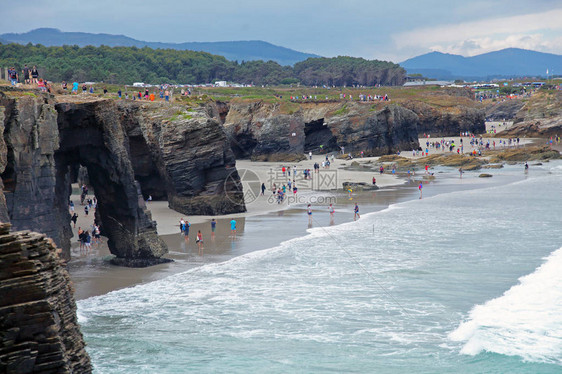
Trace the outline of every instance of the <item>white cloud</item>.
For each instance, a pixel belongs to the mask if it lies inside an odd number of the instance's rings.
[[[523,15],[488,19],[457,24],[450,24],[413,30],[397,34],[393,38],[396,46],[400,49],[406,49],[423,47],[432,50],[467,55],[474,55],[504,48],[513,47],[556,53],[562,53],[562,8],[538,13]]]

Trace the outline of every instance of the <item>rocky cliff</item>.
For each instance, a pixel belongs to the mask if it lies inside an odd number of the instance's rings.
[[[525,103],[513,118],[514,124],[506,133],[513,136],[549,137],[557,135],[562,136],[562,91],[556,90],[542,90],[521,102]]]
[[[209,117],[204,109],[180,115],[182,108],[155,103],[119,102],[114,100],[71,96],[55,97],[35,91],[1,88],[0,93],[0,123],[3,127],[3,136],[0,140],[0,164],[2,193],[0,197],[0,219],[11,223],[17,229],[30,229],[45,233],[63,248],[62,257],[70,258],[70,216],[67,209],[72,182],[76,180],[80,166],[85,167],[90,185],[98,200],[96,216],[100,221],[102,234],[108,237],[109,248],[116,257],[112,262],[127,266],[145,266],[165,261],[162,257],[167,251],[165,244],[158,238],[155,224],[143,200],[151,194],[156,198],[168,199],[170,207],[187,214],[217,214],[244,211],[242,189],[225,133],[219,122]]]
[[[303,154],[308,152],[321,153],[339,150],[343,146],[347,152],[358,154],[363,151],[365,155],[380,155],[394,152],[401,148],[411,149],[419,147],[417,136],[417,116],[409,110],[396,106],[389,106],[374,112],[371,106],[358,103],[301,103],[294,112],[286,113],[279,104],[266,104],[260,101],[248,103],[231,103],[224,124],[232,148],[238,157],[261,161],[290,161],[303,158]]]
[[[428,134],[432,136],[458,136],[459,133],[467,131],[476,134],[480,134],[485,132],[485,110],[469,106],[463,106],[439,108],[422,102],[414,101],[410,101],[402,104],[406,108],[414,112],[419,118],[418,132],[420,135],[424,134]]]
[[[520,99],[513,99],[499,102],[489,105],[486,109],[486,119],[493,121],[510,121],[514,119],[518,112],[524,105],[524,101]]]
[[[0,372],[10,374],[43,373],[91,373],[90,359],[85,350],[85,344],[77,322],[76,308],[69,276],[53,242],[42,234],[31,232],[10,232],[10,224],[0,224]]]
[[[235,158],[223,127],[218,120],[211,118],[204,107],[192,108],[177,106],[163,107],[159,105],[133,105],[129,103],[119,103],[119,110],[122,114],[129,141],[129,146],[136,178],[140,182],[144,197],[162,198],[168,200],[170,208],[186,214],[195,214],[212,215],[245,212],[242,188],[235,165]]]
[[[247,158],[258,161],[274,161],[279,160],[290,161],[303,158],[303,153],[313,152],[317,153],[337,151],[343,146],[347,152],[358,154],[363,151],[365,155],[379,155],[419,148],[418,134],[428,133],[437,136],[453,136],[464,130],[482,134],[485,130],[485,114],[483,110],[469,105],[461,105],[439,109],[419,101],[401,101],[399,105],[363,102],[314,102],[292,103],[290,107],[284,107],[282,103],[266,103],[262,101],[232,101],[225,110],[224,102],[219,109],[210,105],[209,113],[222,120],[230,140],[230,145],[238,158]],[[469,98],[462,97],[452,99],[469,102]]]

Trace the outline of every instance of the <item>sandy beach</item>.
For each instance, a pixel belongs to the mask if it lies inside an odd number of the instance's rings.
[[[93,211],[86,216],[76,187],[71,198],[75,204],[75,209],[79,216],[72,241],[71,259],[68,266],[75,287],[77,299],[103,294],[113,290],[159,279],[168,275],[187,270],[205,263],[222,261],[246,253],[275,246],[286,240],[306,234],[307,228],[339,224],[353,220],[353,207],[356,202],[360,205],[361,213],[382,209],[392,203],[398,201],[415,192],[412,188],[390,189],[396,186],[404,186],[406,180],[395,175],[375,173],[371,171],[347,170],[352,161],[337,159],[331,163],[330,169],[322,169],[313,176],[313,183],[317,183],[325,175],[332,178],[322,186],[312,185],[302,180],[302,169],[312,169],[315,162],[321,163],[326,157],[322,155],[313,155],[312,160],[308,159],[297,163],[237,161],[237,169],[241,175],[246,172],[253,173],[268,186],[275,182],[280,187],[289,177],[282,177],[282,166],[297,168],[297,186],[300,186],[296,197],[291,194],[283,203],[278,203],[270,190],[266,190],[264,195],[246,199],[247,212],[216,217],[206,216],[187,216],[169,208],[167,201],[148,201],[147,205],[158,225],[158,232],[169,248],[168,255],[174,262],[141,269],[122,268],[108,264],[111,256],[107,246],[107,239],[103,237],[100,244],[93,244],[90,252],[80,251],[77,239],[78,227],[91,230],[94,219]],[[342,190],[343,182],[359,182],[371,184],[374,176],[380,190],[369,192],[354,191],[351,196]],[[179,221],[182,217],[191,223],[189,240],[185,241],[179,230]],[[204,240],[203,256],[199,255],[195,239],[198,229],[202,232]],[[230,222],[234,218],[237,222],[237,238],[230,237]],[[308,203],[313,204],[313,219],[309,222],[305,211]],[[211,234],[210,221],[213,217],[217,220],[217,229],[213,239]],[[336,211],[332,220],[327,209],[331,202]],[[367,163],[378,158],[364,158],[356,161]]]
[[[147,205],[158,225],[158,233],[170,248],[167,256],[175,262],[141,269],[112,266],[108,261],[112,256],[107,247],[107,239],[103,237],[100,244],[93,244],[90,252],[80,251],[77,239],[78,226],[90,230],[94,219],[93,211],[86,217],[78,194],[71,197],[75,204],[75,209],[79,216],[72,241],[71,259],[68,266],[75,287],[77,300],[99,295],[118,289],[152,281],[208,263],[224,261],[249,252],[273,247],[289,239],[306,235],[306,230],[312,227],[326,227],[352,221],[354,204],[359,203],[361,214],[383,209],[389,205],[407,199],[417,198],[418,194],[415,181],[409,181],[401,169],[395,174],[387,172],[381,174],[370,167],[379,157],[368,157],[351,160],[335,159],[327,170],[322,168],[313,177],[312,186],[300,178],[305,168],[313,170],[314,162],[321,164],[326,155],[313,155],[311,160],[307,159],[297,163],[237,161],[237,168],[244,182],[244,173],[250,173],[268,186],[275,182],[278,187],[289,180],[288,174],[283,178],[281,168],[290,166],[293,173],[296,165],[299,190],[297,198],[287,193],[291,198],[279,204],[268,188],[263,196],[245,195],[247,212],[216,217],[208,216],[188,216],[170,209],[166,201],[148,201]],[[374,191],[353,191],[351,195],[342,189],[343,182],[350,182],[371,184],[374,176],[379,190]],[[179,230],[179,221],[182,217],[191,223],[189,239],[185,241]],[[199,254],[195,240],[198,230],[202,232],[204,243],[203,255]],[[237,221],[237,238],[230,237],[230,222],[233,218]],[[210,221],[214,217],[217,222],[216,234],[212,237]],[[308,203],[312,203],[312,219],[308,220],[306,209]],[[332,218],[327,210],[330,203],[334,205],[336,212]],[[406,157],[413,157],[411,150],[400,153]],[[447,137],[446,140],[460,141],[458,137]],[[439,141],[443,138],[429,138],[428,141]],[[350,167],[355,160],[360,166]],[[463,142],[469,143],[469,138],[463,138]]]

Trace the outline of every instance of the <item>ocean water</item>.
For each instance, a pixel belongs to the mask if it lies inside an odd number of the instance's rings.
[[[381,211],[364,215],[356,222],[310,229],[309,235],[287,241],[276,247],[239,256],[225,262],[209,264],[150,283],[79,301],[79,318],[96,373],[562,373],[562,163],[552,163],[533,168],[525,178],[489,187],[464,188],[395,204]],[[493,172],[499,177],[522,173],[520,165]],[[465,186],[478,180],[467,174]]]

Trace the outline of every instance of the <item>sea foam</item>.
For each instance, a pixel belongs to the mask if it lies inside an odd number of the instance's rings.
[[[483,351],[520,356],[527,360],[562,365],[562,247],[549,255],[544,264],[537,268],[535,272],[520,278],[518,284],[512,287],[500,297],[491,300],[482,305],[475,306],[470,312],[467,321],[461,323],[458,328],[449,334],[450,340],[465,342],[461,350],[461,354],[475,355]]]

